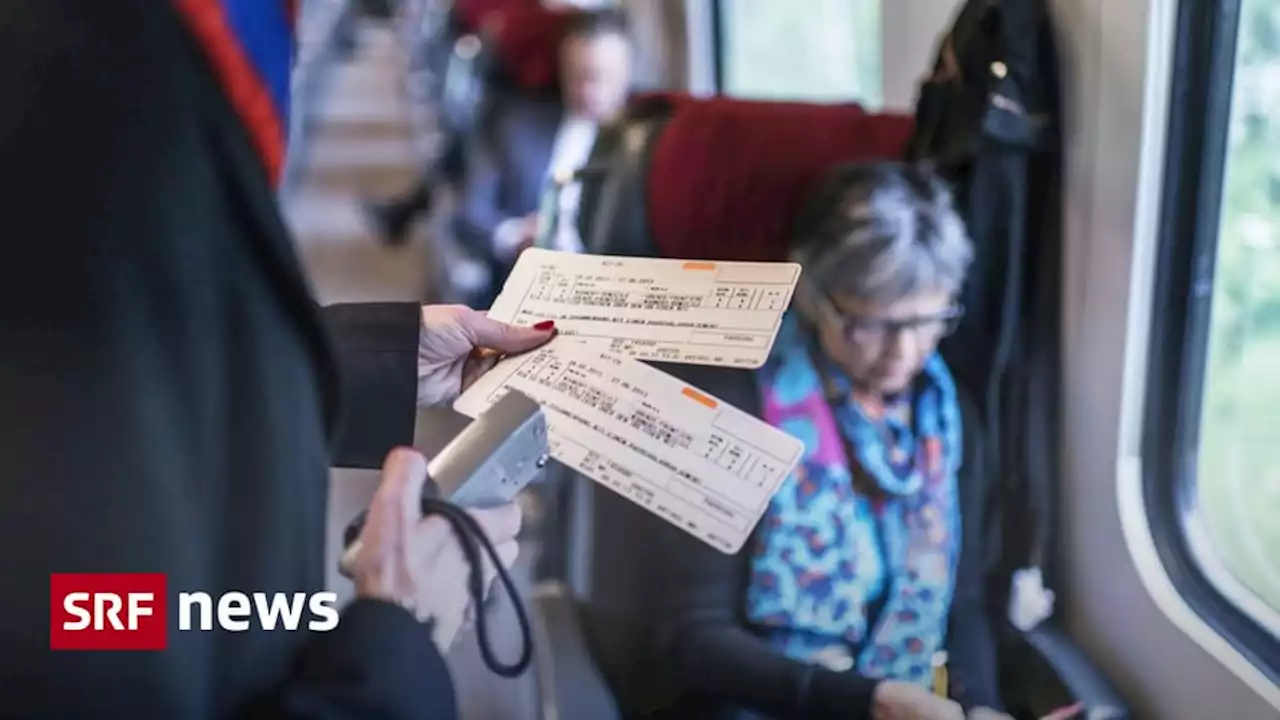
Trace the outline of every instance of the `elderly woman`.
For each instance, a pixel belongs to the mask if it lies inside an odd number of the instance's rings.
[[[972,257],[971,242],[942,181],[927,168],[887,162],[837,168],[813,194],[798,221],[792,254],[804,267],[804,280],[769,361],[756,374],[737,374],[749,387],[718,380],[706,387],[805,441],[803,463],[773,500],[752,541],[736,556],[727,556],[685,540],[669,554],[670,572],[657,656],[681,687],[681,697],[663,718],[811,718],[940,719],[972,717],[1000,717],[990,629],[982,596],[981,518],[985,481],[962,449],[962,409],[953,380],[936,348],[962,315],[955,300]],[[948,651],[954,701],[932,694],[932,661]]]

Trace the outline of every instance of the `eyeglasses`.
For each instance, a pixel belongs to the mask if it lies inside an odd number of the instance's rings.
[[[889,347],[889,343],[895,342],[905,331],[911,331],[918,340],[930,344],[935,344],[958,329],[965,312],[962,304],[954,303],[944,310],[936,314],[906,318],[890,318],[872,314],[850,313],[841,311],[831,295],[822,288],[802,277],[796,291],[796,300],[812,320],[824,319],[841,327],[843,336],[847,342],[872,351]]]
[[[958,303],[937,314],[904,318],[889,318],[868,314],[851,314],[840,311],[828,295],[825,303],[833,320],[842,324],[844,338],[850,343],[869,349],[887,347],[898,340],[902,333],[910,331],[920,341],[932,344],[955,332],[964,314],[964,307]]]
[[[935,315],[910,318],[885,318],[866,315],[849,315],[838,312],[844,324],[843,335],[851,343],[868,347],[884,347],[891,343],[896,342],[902,333],[910,331],[921,341],[935,343],[956,331],[963,316],[963,308],[957,305],[945,311]]]

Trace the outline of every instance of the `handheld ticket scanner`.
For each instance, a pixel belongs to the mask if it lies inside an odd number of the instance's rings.
[[[533,400],[518,391],[508,390],[503,398],[478,417],[448,443],[428,464],[429,483],[424,489],[423,503],[441,498],[462,508],[481,508],[509,503],[533,480],[548,462],[547,425],[542,408]],[[359,537],[367,514],[365,510],[350,523],[343,534],[345,550],[340,563],[341,573],[350,578],[350,569],[360,549]]]
[[[421,504],[423,517],[437,515],[451,525],[470,568],[469,576],[464,579],[474,607],[477,638],[482,659],[488,668],[501,677],[516,677],[523,673],[532,662],[532,633],[527,613],[512,580],[501,563],[494,548],[477,523],[465,510],[509,503],[534,479],[546,464],[549,457],[546,419],[540,406],[526,395],[509,389],[502,398],[481,414],[428,463],[428,483],[424,486]],[[497,569],[499,580],[512,600],[522,640],[520,655],[514,663],[504,663],[496,657],[489,638],[484,610],[485,588],[482,579],[482,553],[486,553]],[[345,551],[339,565],[342,573],[349,578],[361,548],[360,536],[367,514],[365,510],[351,522],[344,533]]]

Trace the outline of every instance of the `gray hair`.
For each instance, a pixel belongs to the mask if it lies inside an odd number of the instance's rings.
[[[842,166],[832,171],[812,194],[797,219],[792,258],[803,265],[805,274],[827,293],[845,295],[870,304],[892,303],[920,292],[934,291],[959,292],[973,258],[973,246],[945,181],[929,167],[898,162],[879,162]]]

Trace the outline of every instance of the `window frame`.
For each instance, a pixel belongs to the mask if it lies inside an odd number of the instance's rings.
[[[714,92],[716,96],[724,95],[727,44],[725,40],[726,27],[724,20],[725,11],[724,0],[714,0],[710,4],[710,11],[713,49],[713,62]]]
[[[1152,539],[1166,574],[1189,607],[1271,681],[1280,685],[1280,637],[1274,636],[1215,583],[1195,552],[1196,520],[1194,510],[1201,419],[1208,357],[1211,310],[1229,150],[1229,136],[1242,0],[1181,0],[1177,12],[1172,86],[1160,213],[1154,302],[1148,356],[1148,376],[1142,441],[1143,497]]]

